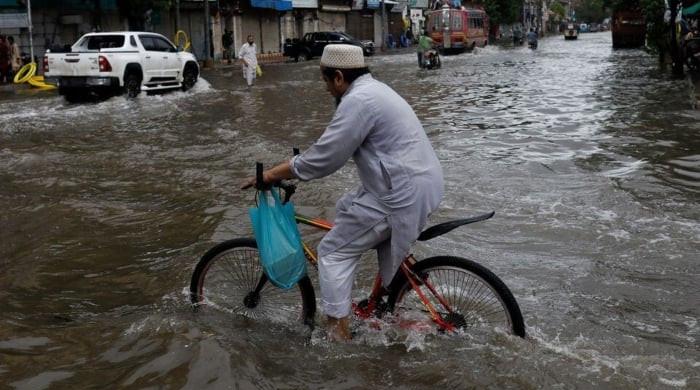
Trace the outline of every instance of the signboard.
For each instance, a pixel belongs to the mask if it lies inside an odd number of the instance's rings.
[[[367,8],[370,9],[378,9],[380,5],[380,0],[367,0]]]
[[[292,0],[293,7],[296,8],[312,8],[314,9],[318,8],[318,0]]]
[[[429,6],[429,0],[409,0],[409,7],[412,8],[427,9]]]
[[[0,28],[8,29],[28,28],[28,21],[26,13],[8,13],[6,14],[0,14]]]
[[[402,13],[404,9],[406,9],[407,3],[408,5],[408,0],[397,0],[398,4],[394,5],[390,12],[395,13]]]

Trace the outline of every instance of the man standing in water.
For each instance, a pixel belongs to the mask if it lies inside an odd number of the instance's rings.
[[[248,34],[246,43],[242,45],[241,49],[239,51],[239,56],[241,60],[242,64],[243,76],[246,81],[249,91],[253,84],[256,77],[257,60],[256,53],[257,51],[253,36]]]
[[[336,100],[337,108],[331,122],[317,141],[305,152],[263,173],[264,183],[274,183],[284,179],[296,178],[306,181],[327,176],[341,168],[352,157],[357,167],[360,185],[340,198],[336,205],[335,227],[322,239],[318,249],[320,259],[318,265],[322,307],[327,316],[329,337],[336,340],[350,339],[351,292],[355,274],[361,255],[372,248],[377,248],[382,282],[385,287],[389,285],[413,242],[417,239],[430,213],[437,209],[443,194],[443,178],[440,164],[420,122],[407,102],[388,86],[374,79],[364,62],[362,49],[356,46],[331,44],[325,47],[320,64],[322,78],[328,91]],[[243,189],[253,187],[256,178],[247,178],[242,185]]]

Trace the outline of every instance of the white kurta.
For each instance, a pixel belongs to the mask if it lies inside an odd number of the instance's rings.
[[[368,74],[356,79],[344,94],[331,122],[319,139],[307,150],[291,160],[290,166],[295,176],[302,180],[309,180],[326,176],[338,170],[352,157],[356,164],[361,183],[357,189],[345,194],[336,204],[335,227],[323,238],[318,249],[321,257],[340,249],[386,219],[391,227],[391,238],[377,247],[383,284],[387,286],[424,226],[429,215],[439,206],[443,193],[443,178],[440,164],[420,122],[407,102],[388,86],[374,79]]]
[[[246,80],[248,85],[250,86],[256,77],[256,71],[257,63],[256,50],[257,52],[256,45],[253,43],[252,45],[246,42],[239,51],[239,58],[243,59],[247,64],[246,66],[245,62],[242,66],[243,76]]]
[[[247,62],[250,67],[254,68],[257,66],[257,59],[256,55],[257,49],[255,43],[251,44],[247,43],[243,44],[239,51],[239,57]]]

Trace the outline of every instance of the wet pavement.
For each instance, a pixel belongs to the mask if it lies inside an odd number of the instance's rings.
[[[318,331],[309,336],[293,325],[271,325],[218,312],[192,313],[186,292],[194,263],[213,243],[251,234],[247,214],[254,194],[237,190],[239,179],[252,173],[255,161],[274,163],[290,156],[292,146],[309,147],[332,116],[334,104],[319,79],[318,61],[270,66],[251,93],[245,91],[239,69],[208,71],[193,91],[69,106],[53,93],[3,89],[0,93],[0,321],[0,384],[15,389],[74,388],[285,388],[700,388],[699,268],[700,238],[700,114],[692,108],[692,87],[660,70],[656,58],[637,50],[612,51],[609,33],[596,33],[568,42],[557,36],[541,40],[538,49],[489,47],[469,54],[444,57],[442,70],[418,71],[413,53],[369,58],[373,75],[396,89],[415,108],[442,162],[446,180],[446,196],[432,223],[494,210],[496,217],[415,247],[416,255],[450,254],[476,259],[499,275],[511,288],[522,309],[529,336],[525,341],[499,332],[469,335],[463,339],[360,325],[353,344],[329,344]],[[351,164],[328,178],[300,185],[294,203],[306,213],[330,218],[336,198],[357,182]],[[357,297],[367,293],[376,264],[367,258],[357,279]]]

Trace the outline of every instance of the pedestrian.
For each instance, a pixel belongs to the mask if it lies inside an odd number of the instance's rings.
[[[0,84],[8,83],[12,81],[10,76],[11,72],[11,62],[10,51],[11,49],[4,35],[0,35]]]
[[[424,68],[424,57],[426,52],[432,48],[433,42],[431,38],[426,35],[426,31],[422,30],[420,33],[417,49],[418,64],[420,69]]]
[[[257,51],[253,36],[248,34],[246,43],[242,45],[241,49],[239,51],[239,55],[242,65],[243,76],[247,83],[248,90],[250,90],[256,78],[256,69],[258,65],[256,55]]]
[[[12,36],[8,36],[7,40],[10,47],[10,51],[11,71],[13,75],[17,73],[21,66],[21,55],[19,47]]]
[[[232,31],[225,29],[225,32],[222,37],[223,55],[223,59],[228,61],[228,64],[231,64],[233,39]]]
[[[329,338],[336,340],[350,339],[351,292],[361,255],[372,248],[377,248],[381,281],[385,288],[389,286],[401,263],[408,254],[411,245],[419,236],[429,214],[436,210],[442,198],[444,185],[441,166],[422,125],[411,107],[401,96],[385,84],[374,79],[365,63],[362,48],[350,45],[329,44],[325,47],[320,62],[320,71],[327,90],[336,99],[336,109],[332,120],[318,140],[303,153],[262,173],[264,183],[274,183],[280,180],[295,178],[306,181],[325,177],[342,168],[352,156],[356,166],[361,185],[344,195],[337,201],[334,228],[323,237],[318,247],[318,268],[322,308],[327,317]],[[255,177],[244,180],[241,189],[252,187],[256,183]]]

